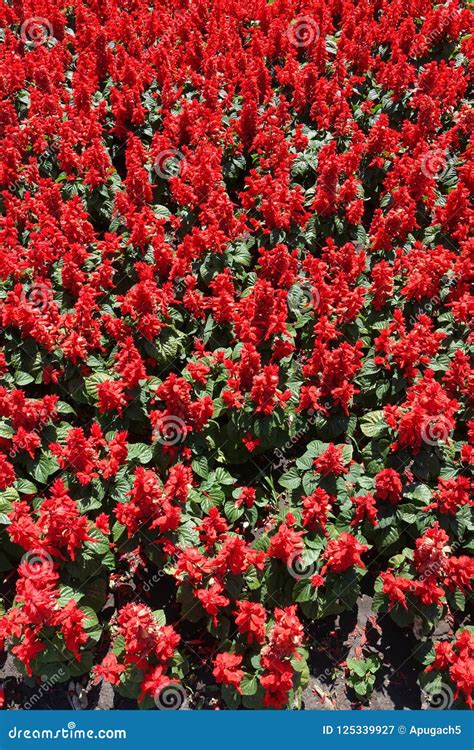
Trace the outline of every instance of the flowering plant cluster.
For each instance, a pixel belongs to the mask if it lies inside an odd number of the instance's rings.
[[[194,705],[200,680],[208,685],[215,708],[294,708],[307,681],[312,622],[355,609],[362,588],[371,596],[380,627],[387,616],[425,641],[443,619],[455,630],[463,625],[474,572],[471,468],[474,456],[473,375],[469,354],[474,299],[469,287],[472,264],[473,112],[466,101],[472,48],[472,16],[463,1],[253,0],[168,0],[158,3],[141,0],[6,0],[1,4],[0,103],[0,568],[3,574],[0,646],[11,651],[27,679],[89,675],[145,708]],[[430,669],[450,679],[456,704],[472,706],[472,646],[466,629],[437,645]]]

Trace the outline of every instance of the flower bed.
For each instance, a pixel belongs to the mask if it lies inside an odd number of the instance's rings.
[[[425,690],[450,692],[444,707],[472,706],[472,638],[464,620],[474,572],[471,467],[473,462],[474,424],[469,411],[473,380],[469,351],[473,298],[468,289],[472,264],[473,115],[467,99],[472,17],[462,2],[296,2],[292,0],[123,2],[17,0],[2,6],[1,90],[0,369],[0,569],[4,578],[0,643],[14,655],[27,680],[104,679],[142,708],[194,707],[195,685],[202,674],[210,686],[210,707],[297,708],[307,680],[311,622],[353,610],[364,583],[380,625],[385,616],[416,632],[429,666],[420,678]],[[346,665],[349,683],[364,703],[376,682],[379,661],[367,646]],[[448,621],[449,635],[431,645],[439,622]]]

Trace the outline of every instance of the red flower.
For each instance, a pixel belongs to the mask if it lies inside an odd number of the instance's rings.
[[[245,600],[236,602],[237,609],[235,613],[236,615],[236,624],[239,632],[243,634],[247,633],[247,641],[250,645],[255,641],[258,643],[263,643],[265,636],[266,613],[264,607],[260,604]]]
[[[327,535],[326,528],[329,512],[331,511],[333,498],[322,488],[318,488],[309,496],[302,497],[304,511],[303,512],[303,526],[307,528],[311,531],[315,531],[319,527],[324,535]]]
[[[382,500],[386,500],[393,505],[399,504],[402,496],[402,484],[398,472],[393,469],[388,468],[382,470],[376,475],[375,480],[376,496]]]
[[[271,538],[269,547],[267,553],[268,557],[274,557],[279,559],[286,563],[296,554],[302,551],[304,544],[302,538],[304,532],[296,532],[286,523],[282,523],[279,527],[275,535]]]
[[[100,665],[96,665],[93,669],[95,683],[99,682],[100,678],[104,678],[108,682],[113,685],[119,684],[120,676],[125,670],[125,666],[119,663],[116,656],[113,652],[109,652]]]
[[[452,479],[438,479],[438,489],[433,496],[433,502],[424,508],[425,512],[434,509],[443,514],[455,516],[460,507],[466,505],[474,507],[474,501],[469,496],[472,485],[468,477],[461,475]]]
[[[12,484],[15,480],[15,472],[13,466],[5,457],[0,451],[0,490],[4,490]]]
[[[355,504],[356,508],[355,517],[351,522],[351,526],[355,526],[367,519],[374,527],[377,526],[377,511],[375,499],[369,492],[368,494],[351,497],[351,501]]]
[[[329,541],[325,550],[323,556],[327,561],[327,566],[333,573],[340,573],[354,566],[365,568],[365,566],[361,559],[361,555],[369,549],[369,546],[360,544],[354,536],[348,533],[344,532],[338,538]]]
[[[213,662],[214,666],[213,673],[217,683],[226,685],[230,685],[240,692],[240,685],[244,676],[244,671],[239,668],[243,658],[241,655],[228,652],[222,652],[216,656]]]
[[[242,487],[240,494],[236,501],[236,505],[239,507],[244,504],[248,508],[253,507],[256,497],[256,490],[251,487]]]
[[[125,395],[124,390],[124,381],[120,380],[115,381],[111,380],[108,380],[97,384],[98,404],[99,412],[102,413],[110,411],[116,411],[121,415],[129,400],[128,396]]]
[[[246,448],[248,452],[253,452],[259,446],[261,441],[250,433],[248,433],[241,439]]]
[[[219,608],[227,606],[230,602],[228,598],[222,595],[223,587],[220,583],[216,582],[207,589],[199,589],[194,592],[194,595],[198,598],[206,613],[212,616],[214,625],[217,626],[217,616]]]
[[[406,601],[406,593],[410,591],[412,588],[413,581],[402,577],[395,576],[391,571],[381,572],[380,576],[383,582],[382,592],[386,594],[390,603],[390,610],[396,604],[400,604],[406,610],[408,609]]]
[[[332,443],[330,443],[327,449],[318,457],[314,459],[314,466],[316,471],[325,477],[331,474],[338,476],[348,472],[344,465],[344,460],[341,446],[336,446]]]

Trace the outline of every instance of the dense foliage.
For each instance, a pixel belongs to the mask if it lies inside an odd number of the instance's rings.
[[[472,264],[473,112],[468,103],[472,16],[460,0],[438,5],[426,0],[245,0],[169,0],[151,4],[142,0],[2,0],[0,228],[0,569],[4,578],[0,641],[14,654],[27,679],[91,675],[147,708],[196,703],[196,682],[202,678],[216,707],[297,707],[306,678],[312,623],[355,608],[362,583],[380,623],[389,616],[402,628],[414,628],[426,655],[425,687],[440,679],[454,707],[472,703],[474,642],[464,620],[473,572],[470,469],[474,453],[474,422],[468,413],[473,380],[468,348],[474,300],[468,289]],[[353,689],[364,700],[375,682],[379,660],[367,653],[349,664]],[[450,632],[431,645],[436,626],[444,619]]]

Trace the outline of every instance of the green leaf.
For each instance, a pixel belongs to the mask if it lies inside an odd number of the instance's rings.
[[[154,618],[160,627],[166,625],[166,616],[163,610],[154,610],[153,613]]]
[[[367,413],[360,419],[360,428],[363,434],[368,437],[376,437],[383,433],[387,426],[384,418],[384,414],[383,410],[378,410]]]
[[[240,685],[242,695],[249,696],[253,695],[257,692],[258,686],[257,678],[248,674],[245,674]]]
[[[279,480],[279,484],[284,487],[288,489],[296,489],[301,486],[301,479],[300,475],[298,471],[294,466],[289,471],[282,475]]]
[[[102,383],[110,379],[110,375],[105,372],[96,372],[89,377],[85,378],[84,383],[84,388],[86,393],[91,401],[97,401],[98,397],[97,390],[97,386]]]
[[[34,382],[34,377],[30,374],[25,372],[17,371],[14,377],[16,385],[22,387],[31,383]]]
[[[364,660],[359,660],[348,658],[346,661],[348,668],[353,672],[360,677],[364,677],[368,670],[368,663]]]
[[[146,464],[150,462],[153,457],[153,453],[151,447],[143,443],[134,443],[128,445],[128,460],[138,460],[142,464]]]
[[[235,484],[236,480],[231,475],[231,474],[221,467],[219,467],[209,476],[209,480],[215,480],[218,484],[229,485]]]
[[[55,472],[59,468],[57,464],[56,459],[50,454],[44,453],[40,458],[33,471],[33,476],[39,483],[46,484],[50,475]]]
[[[15,486],[18,492],[29,495],[37,493],[37,488],[35,484],[26,479],[21,478],[16,481]]]
[[[198,456],[191,464],[193,472],[203,479],[207,479],[209,472],[208,462],[206,456]]]

